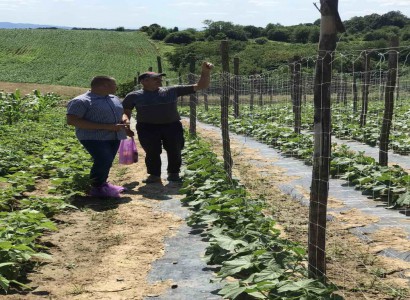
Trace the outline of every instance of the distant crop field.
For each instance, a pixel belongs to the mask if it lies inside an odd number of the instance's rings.
[[[98,75],[107,75],[115,77],[118,82],[126,82],[132,80],[138,71],[143,72],[152,66],[156,71],[157,65],[157,56],[160,51],[158,47],[151,43],[143,33],[137,32],[125,32],[94,30],[88,30],[16,29],[11,30],[5,29],[0,31],[0,81],[51,84],[71,86],[87,87],[92,77]],[[167,71],[167,64],[163,62],[163,71]]]

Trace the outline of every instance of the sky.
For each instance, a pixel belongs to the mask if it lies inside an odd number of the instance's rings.
[[[314,5],[314,1],[320,7],[320,0],[206,0],[88,0],[0,0],[0,22],[25,23],[74,27],[115,28],[120,26],[130,29],[137,29],[143,26],[155,23],[168,28],[178,27],[179,29],[190,28],[201,29],[205,27],[203,20],[226,21],[241,25],[251,25],[263,27],[270,23],[279,23],[286,26],[304,23],[311,23],[320,18],[320,13]],[[410,0],[339,0],[339,13],[343,21],[356,16],[362,16],[374,13],[383,14],[393,10],[400,11],[410,18]]]

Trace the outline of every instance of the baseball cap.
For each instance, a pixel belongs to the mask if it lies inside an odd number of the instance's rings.
[[[163,73],[150,72],[146,72],[141,74],[138,76],[138,82],[142,82],[140,81],[147,78],[155,78],[163,76],[167,76],[165,75],[167,74]]]

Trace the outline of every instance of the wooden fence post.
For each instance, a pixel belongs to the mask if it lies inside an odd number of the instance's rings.
[[[237,118],[239,117],[239,59],[240,58],[236,57],[234,59],[234,76],[235,74],[234,83],[234,94],[233,99],[234,113],[234,117]]]
[[[197,114],[196,99],[196,95],[191,93],[190,98],[190,127],[189,132],[191,136],[196,136],[196,126]],[[195,84],[195,58],[193,55],[190,59],[190,66],[189,71],[190,69],[189,80],[189,84]]]
[[[344,106],[347,106],[347,97],[348,89],[348,85],[347,80],[348,82],[348,77],[344,76],[343,76],[342,93],[342,99]]]
[[[184,84],[182,82],[182,76],[181,72],[178,73],[179,79],[178,77],[179,82],[179,86],[180,85]],[[180,105],[182,108],[183,104],[184,98],[183,96],[180,96]]]
[[[289,66],[291,70],[291,95],[293,108],[294,118],[294,132],[300,135],[301,131],[301,100],[302,92],[301,87],[302,89],[301,78],[301,70],[300,57],[295,56],[291,62]]]
[[[313,165],[310,201],[309,217],[308,268],[310,277],[319,279],[325,282],[326,270],[326,220],[328,193],[328,186],[330,165],[331,149],[331,103],[330,99],[331,91],[332,60],[333,52],[336,48],[337,36],[337,31],[341,32],[345,30],[338,13],[338,0],[321,0],[321,23],[318,59],[316,65],[316,70],[314,90],[314,142]]]
[[[159,56],[157,56],[157,63],[158,69],[158,73],[162,73],[163,72],[162,70],[162,66],[161,57]]]
[[[208,111],[209,110],[208,95],[208,94],[205,90],[204,95],[204,103],[205,111]]]
[[[221,116],[222,135],[223,143],[223,150],[224,164],[224,168],[227,174],[228,179],[232,181],[232,159],[230,146],[229,129],[228,117],[229,115],[229,75],[230,71],[229,66],[229,44],[227,40],[222,40],[220,46],[222,61],[222,81]]]
[[[366,124],[367,115],[368,107],[369,86],[370,82],[370,53],[367,51],[364,52],[365,64],[365,69],[363,86],[362,93],[362,108],[360,118],[360,127],[364,127]]]
[[[399,40],[397,36],[394,36],[390,41],[390,45],[391,49],[389,50],[388,67],[387,79],[385,89],[385,107],[380,137],[379,160],[379,164],[383,166],[388,166],[388,158],[389,138],[392,121],[394,106],[394,92],[396,83],[396,79],[398,70],[398,54]]]
[[[250,110],[253,111],[254,105],[254,88],[255,84],[254,75],[251,75],[249,78],[250,94]]]
[[[353,87],[352,85],[353,93],[353,112],[356,113],[358,108],[357,109],[358,98],[357,81],[357,77],[355,73],[353,73]]]
[[[140,84],[138,80],[139,76],[140,76],[140,72],[138,70],[137,75],[135,78],[135,86],[138,86]]]

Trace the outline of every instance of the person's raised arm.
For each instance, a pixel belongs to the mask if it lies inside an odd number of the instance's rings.
[[[210,62],[203,62],[201,67],[202,69],[200,78],[196,84],[194,84],[194,91],[196,91],[208,88],[210,83],[210,74],[213,67],[213,63],[212,65]]]

